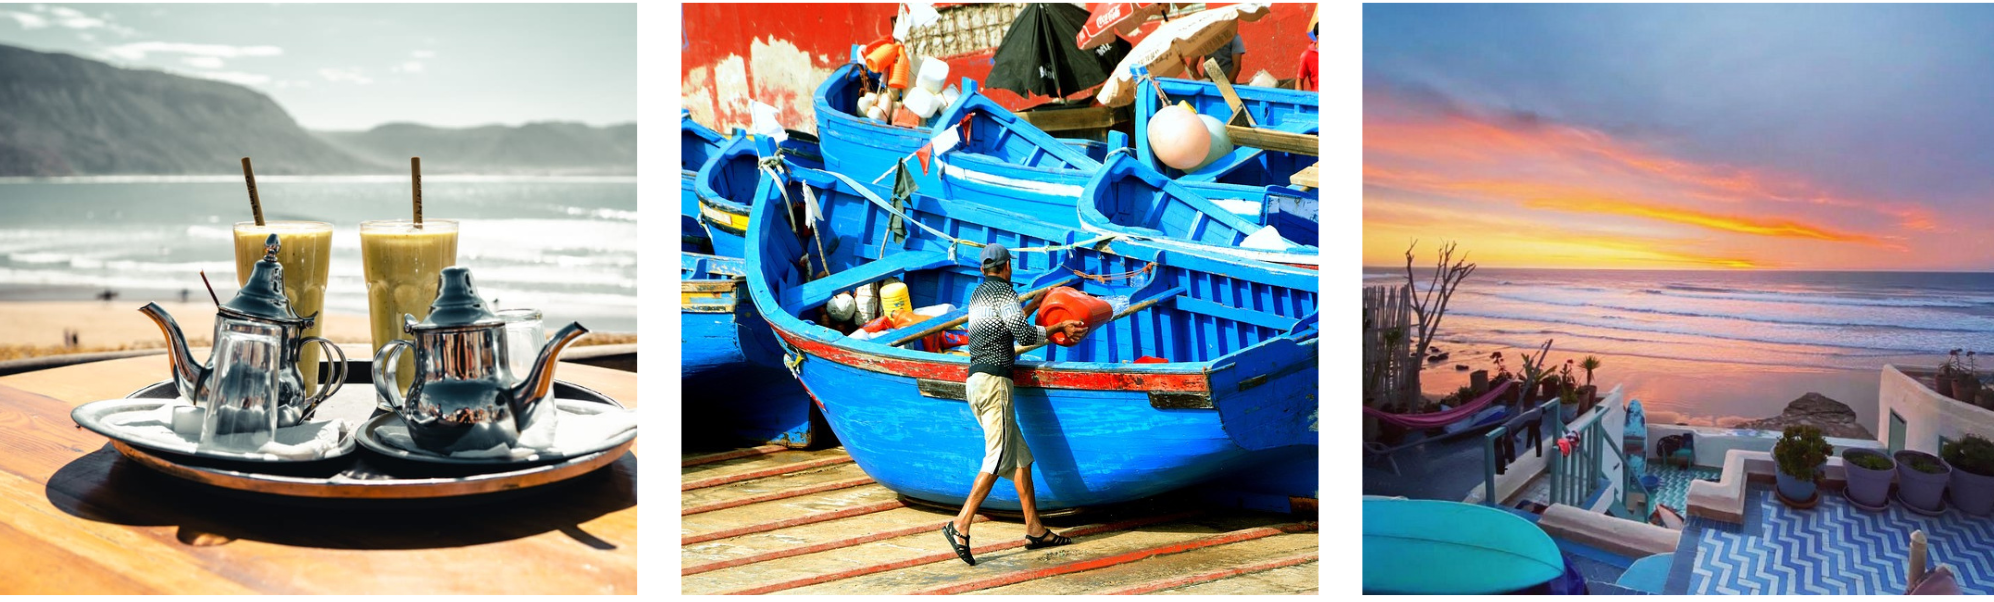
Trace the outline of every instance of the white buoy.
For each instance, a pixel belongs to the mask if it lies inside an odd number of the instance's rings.
[[[860,114],[865,114],[876,104],[878,97],[876,93],[867,93],[859,99],[857,103],[856,112]]]
[[[918,71],[917,80],[918,87],[925,90],[931,94],[937,94],[941,92],[948,75],[949,68],[946,62],[929,57],[923,59]]]
[[[944,108],[953,106],[960,96],[960,91],[955,85],[951,85],[942,91],[941,95],[942,105]]]
[[[911,112],[925,120],[933,116],[939,107],[939,98],[925,88],[916,87],[908,92],[903,105]]]
[[[1210,144],[1206,156],[1194,171],[1201,169],[1214,163],[1234,150],[1234,146],[1230,141],[1224,125],[1216,117],[1200,114],[1199,119],[1204,125],[1210,136]]]
[[[866,113],[867,117],[876,121],[883,121],[884,111],[882,107],[876,105],[869,108]]]

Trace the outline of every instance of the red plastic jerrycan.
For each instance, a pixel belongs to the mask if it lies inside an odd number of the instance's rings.
[[[1057,287],[1047,293],[1038,313],[1037,324],[1046,328],[1067,320],[1081,320],[1090,330],[1109,321],[1113,315],[1113,309],[1110,304],[1069,287]],[[1073,346],[1078,340],[1068,340],[1064,333],[1056,333],[1051,336],[1053,342],[1062,346]]]

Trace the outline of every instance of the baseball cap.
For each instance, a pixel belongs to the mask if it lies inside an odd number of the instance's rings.
[[[982,250],[980,259],[982,267],[989,268],[1009,263],[1011,258],[1009,250],[1004,245],[992,243],[986,246]]]

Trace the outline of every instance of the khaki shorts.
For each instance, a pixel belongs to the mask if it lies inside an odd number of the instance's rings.
[[[966,383],[968,401],[983,431],[986,450],[980,472],[1008,477],[1020,467],[1029,467],[1033,462],[1033,457],[1016,423],[1016,415],[1012,401],[1013,384],[1011,380],[982,373],[974,373],[969,376]]]

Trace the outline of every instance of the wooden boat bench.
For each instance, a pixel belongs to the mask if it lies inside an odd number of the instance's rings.
[[[780,303],[786,310],[801,311],[824,304],[839,292],[907,272],[957,265],[958,261],[950,258],[945,253],[933,251],[909,251],[891,255],[885,258],[854,267],[781,293]]]

